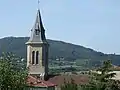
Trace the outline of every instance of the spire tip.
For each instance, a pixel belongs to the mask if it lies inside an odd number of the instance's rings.
[[[38,0],[38,11],[39,9],[40,0]]]

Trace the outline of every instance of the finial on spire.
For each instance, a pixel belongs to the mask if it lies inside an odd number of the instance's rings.
[[[38,0],[38,10],[39,8],[40,0]]]

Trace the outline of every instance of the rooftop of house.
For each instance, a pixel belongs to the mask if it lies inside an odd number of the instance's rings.
[[[41,80],[30,75],[29,75],[27,79],[27,83],[29,86],[38,87],[52,87],[57,85],[55,84],[54,84],[48,81]]]
[[[66,82],[71,82],[72,79],[74,82],[74,83],[79,84],[83,84],[88,83],[89,77],[86,75],[57,75],[59,76],[55,76],[48,79],[48,81],[57,85],[57,86],[61,86],[62,85]]]
[[[47,87],[60,86],[64,84],[66,82],[71,82],[72,79],[74,82],[75,83],[79,85],[79,84],[83,84],[88,83],[89,78],[88,77],[87,75],[59,75],[51,77],[46,81],[42,80],[41,80],[38,78],[34,77],[30,75],[29,74],[27,81],[27,82],[29,86],[40,87]]]

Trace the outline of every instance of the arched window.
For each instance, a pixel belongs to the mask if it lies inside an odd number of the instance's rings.
[[[36,64],[38,64],[39,58],[39,51],[36,51]]]
[[[35,51],[32,51],[32,64],[35,64],[34,57],[35,59]]]

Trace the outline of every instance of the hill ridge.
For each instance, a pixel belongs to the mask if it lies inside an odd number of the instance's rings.
[[[87,48],[83,46],[70,43],[62,41],[47,39],[49,44],[50,44],[50,47],[49,58],[53,60],[57,60],[55,59],[58,58],[63,57],[65,61],[69,61],[78,60],[78,59],[80,60],[84,60],[86,59],[91,61],[93,63],[91,64],[99,63],[104,60],[111,59],[112,61],[115,65],[119,65],[120,64],[119,59],[120,59],[120,55],[111,54],[107,54],[94,50],[90,48]],[[3,51],[6,52],[12,52],[24,58],[26,58],[26,47],[25,43],[27,42],[28,38],[29,37],[14,37],[10,36],[12,37],[5,37],[0,39],[0,56]]]

